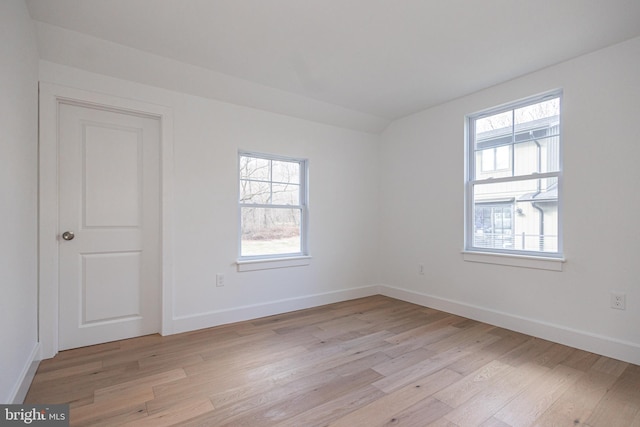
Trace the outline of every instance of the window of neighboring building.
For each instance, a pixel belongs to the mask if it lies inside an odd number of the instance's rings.
[[[467,116],[468,136],[467,147],[466,216],[465,250],[474,251],[557,257],[561,257],[561,227],[559,211],[561,196],[561,141],[560,137],[561,93],[549,94]]]
[[[474,244],[479,247],[488,248],[499,248],[508,249],[513,248],[513,203],[502,203],[498,204],[488,203],[478,203],[474,211],[474,228],[476,232],[474,240]]]
[[[306,240],[307,208],[307,161],[263,154],[239,152],[239,197],[240,219],[240,259],[249,259],[274,258],[307,255]]]
[[[509,144],[504,146],[501,146],[488,148],[481,151],[481,168],[482,172],[489,172],[509,169],[510,165],[511,152]]]

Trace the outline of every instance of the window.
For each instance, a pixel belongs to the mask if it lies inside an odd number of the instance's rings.
[[[307,161],[261,154],[241,152],[239,156],[239,197],[240,219],[240,259],[280,258],[306,255],[307,191]]]
[[[466,213],[465,250],[470,251],[539,256],[561,258],[561,227],[559,210],[561,198],[561,140],[560,135],[561,93],[554,93],[475,114],[467,117],[467,146]]]
[[[485,149],[481,151],[482,155],[481,160],[482,172],[488,172],[504,170],[508,170],[510,166],[510,146],[499,146]]]

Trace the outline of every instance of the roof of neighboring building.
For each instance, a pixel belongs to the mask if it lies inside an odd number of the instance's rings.
[[[548,189],[537,192],[526,193],[517,199],[518,202],[557,202],[558,198],[558,188],[557,183],[553,183]]]

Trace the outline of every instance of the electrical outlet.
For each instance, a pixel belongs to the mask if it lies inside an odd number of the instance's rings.
[[[419,264],[418,269],[419,276],[420,275],[424,275],[425,273],[424,264]]]
[[[611,308],[621,310],[626,310],[626,294],[618,292],[612,292],[610,293],[611,303]]]
[[[223,287],[224,285],[224,275],[222,274],[216,274],[216,286],[219,287]]]

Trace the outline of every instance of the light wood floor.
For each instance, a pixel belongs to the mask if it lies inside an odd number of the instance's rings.
[[[194,426],[348,426],[504,426],[640,426],[640,367],[427,308],[380,296],[376,296],[169,337],[155,335],[61,352],[55,358],[42,361],[25,403],[71,403],[71,425]]]

